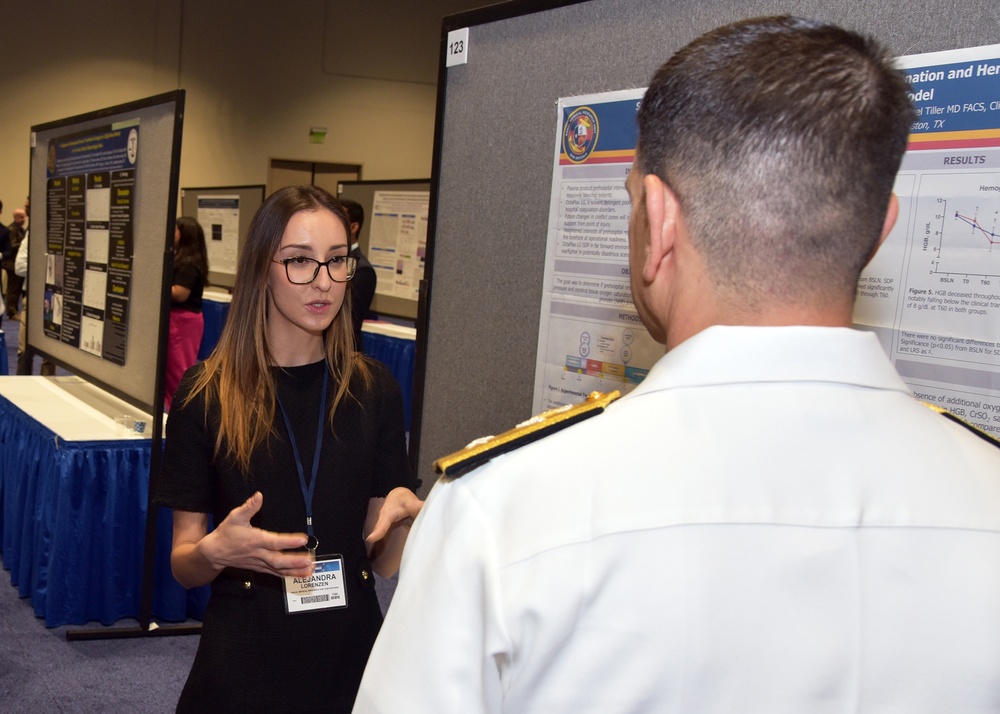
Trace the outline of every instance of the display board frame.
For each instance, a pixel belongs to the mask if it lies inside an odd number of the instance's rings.
[[[170,92],[35,126],[31,130],[31,214],[29,224],[27,339],[28,350],[154,416],[162,415],[166,339],[168,335],[174,227],[176,213],[185,94],[184,89]],[[50,189],[51,148],[61,139],[117,126],[138,126],[134,183],[128,191],[130,222],[123,231],[130,242],[128,288],[123,291],[127,308],[123,356],[121,365],[53,336],[51,319],[35,306],[44,306],[54,261],[46,259],[58,241],[59,230],[55,223],[49,232],[51,205],[47,197]],[[85,231],[83,235],[85,260],[90,264]],[[107,320],[115,318],[109,310]]]
[[[431,179],[403,179],[399,180],[363,180],[338,182],[338,198],[348,198],[360,204],[365,211],[365,221],[360,232],[358,241],[361,251],[371,259],[370,248],[372,222],[376,193],[382,191],[430,191]],[[418,313],[418,300],[376,293],[370,309],[375,314],[415,321]]]
[[[234,197],[238,198],[238,231],[235,252],[234,266],[238,264],[238,260],[243,248],[250,222],[265,199],[266,186],[262,184],[254,185],[199,187],[181,188],[181,215],[198,218],[199,199],[204,198]],[[210,286],[232,289],[235,283],[236,269],[229,271],[213,268],[210,254],[208,282]],[[211,250],[212,233],[211,226],[202,225],[206,239]]]

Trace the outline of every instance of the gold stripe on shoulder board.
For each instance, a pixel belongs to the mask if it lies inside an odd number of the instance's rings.
[[[960,425],[991,444],[1000,448],[1000,440],[986,432],[980,428],[960,418],[947,410],[935,405],[925,402],[921,402],[926,406],[932,410],[944,416],[954,422]]]
[[[601,413],[607,406],[620,397],[620,392],[616,390],[608,393],[591,392],[583,402],[547,410],[519,424],[512,429],[495,436],[480,437],[462,449],[437,460],[433,463],[436,473],[446,476],[457,477],[495,456],[511,451],[581,421]]]

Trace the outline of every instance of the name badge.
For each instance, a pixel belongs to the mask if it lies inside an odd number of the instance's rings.
[[[317,557],[312,575],[305,577],[284,576],[284,585],[286,612],[290,614],[337,608],[347,607],[347,595],[343,578],[344,572],[343,557],[339,555]]]

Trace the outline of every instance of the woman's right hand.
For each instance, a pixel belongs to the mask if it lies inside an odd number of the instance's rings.
[[[250,521],[259,511],[263,503],[263,495],[258,490],[243,504],[233,509],[219,525],[202,539],[200,550],[205,558],[220,570],[225,567],[241,568],[282,577],[286,576],[307,577],[312,574],[314,565],[312,554],[305,551],[284,552],[305,546],[308,537],[303,533],[278,533],[251,526]]]

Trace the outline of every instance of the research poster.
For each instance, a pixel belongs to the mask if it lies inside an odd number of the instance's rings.
[[[1000,435],[1000,44],[899,58],[918,114],[895,186],[901,212],[894,229],[864,272],[859,285],[854,318],[857,326],[877,332],[896,368],[918,398],[944,408],[993,435]]]
[[[43,331],[49,337],[119,365],[125,365],[133,266],[133,234],[137,160],[139,155],[139,123],[137,119],[51,139],[47,149],[47,168],[45,278],[43,309]]]
[[[197,220],[204,230],[205,234],[209,266],[213,272],[236,275],[238,253],[240,197],[236,195],[227,196],[215,195],[199,195],[197,199]]]
[[[534,413],[582,401],[592,391],[627,393],[639,383],[664,350],[644,329],[632,304],[629,279],[628,240],[629,199],[624,183],[633,162],[636,139],[635,113],[644,89],[561,99],[558,103],[557,129],[537,356],[533,408]]]
[[[918,114],[895,186],[900,208],[897,224],[861,276],[853,321],[858,328],[874,331],[901,376],[918,398],[946,409],[994,436],[1000,435],[1000,44],[898,58]],[[627,253],[628,196],[623,183],[635,154],[635,111],[644,89],[559,100],[548,238],[534,390],[534,412],[581,401],[591,391],[632,390],[662,353],[640,324],[630,301]]]
[[[375,269],[377,280],[376,293],[416,301],[425,265],[429,201],[429,191],[375,191],[374,196],[367,257]]]

